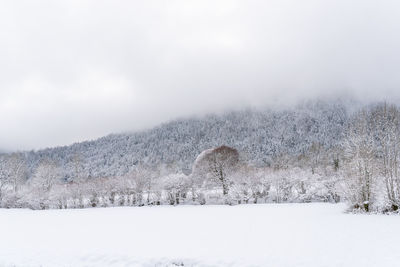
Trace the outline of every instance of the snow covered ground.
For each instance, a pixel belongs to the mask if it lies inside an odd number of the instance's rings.
[[[343,214],[345,206],[341,204],[267,204],[263,205],[219,206],[170,206],[68,210],[33,211],[27,210],[0,210],[0,266],[171,266],[315,266],[364,266],[400,266],[400,216]]]

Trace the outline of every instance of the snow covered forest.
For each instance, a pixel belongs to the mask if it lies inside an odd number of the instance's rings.
[[[239,111],[196,118],[176,120],[146,131],[111,135],[95,140],[67,146],[27,152],[4,153],[0,155],[0,205],[4,208],[56,209],[97,207],[158,205],[201,204],[277,203],[292,202],[348,202],[351,209],[362,212],[397,212],[400,202],[400,109],[395,105],[385,103],[361,104],[339,101],[311,101],[292,108]]]

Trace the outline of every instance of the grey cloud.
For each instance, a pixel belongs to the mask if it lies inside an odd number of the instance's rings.
[[[396,102],[400,96],[399,54],[400,40],[400,3],[396,1],[311,1],[282,0],[278,1],[225,1],[3,1],[0,5],[0,101],[0,149],[27,149],[66,144],[98,137],[113,132],[142,129],[178,117],[252,106],[258,107],[275,104],[290,105],[299,100],[315,97],[350,95],[366,101],[388,99]]]

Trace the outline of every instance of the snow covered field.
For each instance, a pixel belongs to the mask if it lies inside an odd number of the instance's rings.
[[[344,266],[400,266],[399,246],[400,242],[400,216],[374,215],[352,215],[343,213],[345,206],[341,204],[267,204],[263,205],[219,206],[170,206],[68,210],[51,210],[41,211],[19,210],[0,210],[0,266],[247,266],[302,266],[306,267],[319,266],[331,267]]]

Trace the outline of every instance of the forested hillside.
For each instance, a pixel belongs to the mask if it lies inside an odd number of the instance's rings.
[[[1,207],[60,208],[78,208],[104,206],[133,206],[167,204],[175,205],[185,203],[197,204],[218,203],[222,204],[274,202],[348,201],[354,209],[397,212],[400,204],[400,163],[400,111],[396,105],[381,103],[360,106],[356,103],[313,101],[288,109],[274,109],[237,111],[224,114],[172,121],[150,130],[140,132],[110,135],[100,139],[67,146],[36,151],[4,154],[0,155],[0,203]]]
[[[348,119],[348,105],[338,101],[333,103],[323,102],[310,102],[291,109],[276,111],[267,109],[262,111],[258,110],[251,110],[231,112],[221,115],[211,115],[200,118],[182,119],[166,123],[153,129],[136,133],[115,134],[93,141],[79,143],[69,146],[45,149],[35,152],[20,153],[28,165],[30,175],[42,159],[46,158],[63,167],[64,177],[67,180],[73,179],[77,170],[85,177],[100,177],[122,175],[132,170],[138,165],[144,165],[154,167],[165,165],[189,174],[193,162],[198,154],[203,150],[221,145],[226,145],[234,147],[240,151],[242,157],[257,166],[269,166],[274,164],[274,157],[285,155],[305,155],[313,144],[318,144],[327,149],[337,146],[343,136],[343,131]]]

